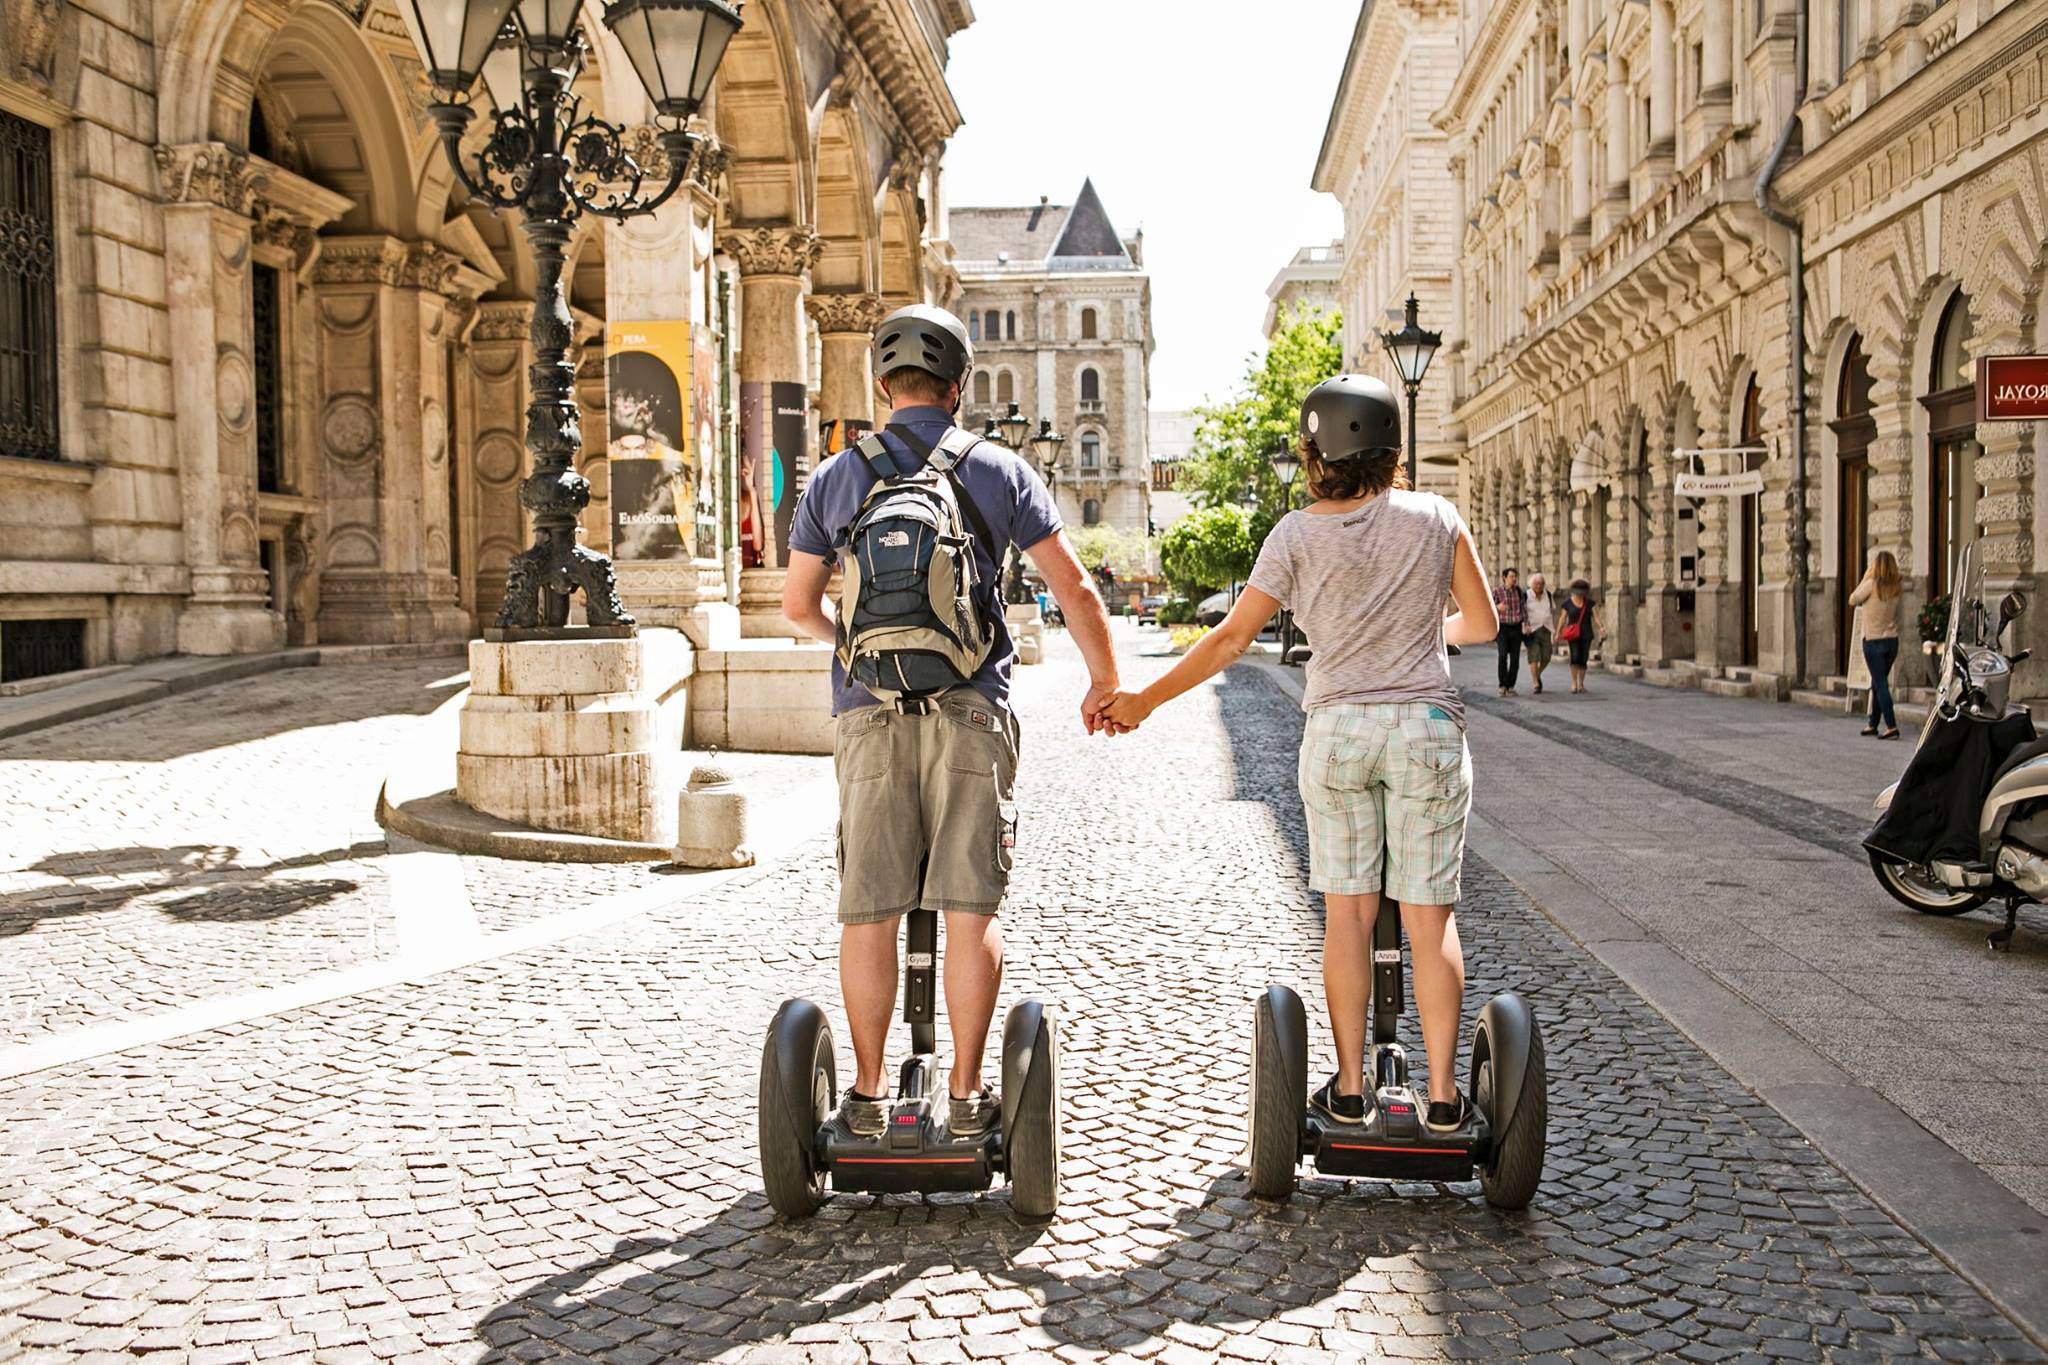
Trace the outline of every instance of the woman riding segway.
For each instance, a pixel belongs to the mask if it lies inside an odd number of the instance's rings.
[[[1303,404],[1299,434],[1313,505],[1282,518],[1265,541],[1247,587],[1225,621],[1144,692],[1119,696],[1106,715],[1127,728],[1237,659],[1277,610],[1288,607],[1318,646],[1307,668],[1299,784],[1310,834],[1310,886],[1325,895],[1324,983],[1338,1066],[1301,1111],[1306,1030],[1268,1014],[1301,1016],[1294,992],[1275,986],[1260,1003],[1259,1038],[1273,1052],[1255,1084],[1253,1187],[1261,1194],[1285,1195],[1302,1154],[1314,1154],[1323,1170],[1457,1179],[1478,1164],[1493,1202],[1519,1207],[1534,1191],[1536,1168],[1505,1182],[1487,1166],[1507,1128],[1457,1089],[1456,1055],[1464,972],[1455,920],[1472,783],[1462,704],[1448,670],[1447,645],[1478,645],[1495,637],[1499,619],[1471,536],[1453,505],[1439,496],[1409,491],[1399,466],[1400,418],[1391,390],[1371,377],[1340,375],[1316,387]],[[1473,1100],[1506,1113],[1542,1078],[1539,1040],[1522,1001],[1504,996],[1489,1004],[1474,1042]],[[1426,1112],[1419,1114],[1393,1030],[1401,995],[1399,927],[1379,913],[1382,897],[1396,902],[1413,951],[1419,1012],[1429,1065]],[[1366,1071],[1368,998],[1375,1016],[1372,1084]],[[1521,1113],[1536,1124],[1540,1170],[1541,1100]],[[1491,1093],[1503,1078],[1514,1083],[1504,1106]]]

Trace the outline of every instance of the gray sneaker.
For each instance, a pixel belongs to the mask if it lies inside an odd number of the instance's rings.
[[[996,1094],[992,1088],[984,1087],[977,1096],[969,1099],[949,1098],[947,1128],[953,1138],[977,1138],[987,1134],[995,1125],[1001,1112]]]
[[[887,1098],[867,1098],[850,1089],[843,1094],[838,1114],[839,1121],[855,1138],[870,1139],[881,1136],[887,1129]]]

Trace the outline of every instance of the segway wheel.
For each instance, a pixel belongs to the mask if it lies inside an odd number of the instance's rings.
[[[774,1210],[787,1219],[811,1217],[823,1201],[827,1174],[817,1160],[816,1136],[836,1105],[836,1066],[829,1024],[818,1007],[803,999],[785,1001],[771,1024],[762,1056],[758,1108],[760,1159],[766,1195]]]
[[[1060,1119],[1057,1030],[1050,1014],[1036,1001],[1022,1001],[1006,1017],[1004,1040],[1006,1087],[1015,1093],[1005,1096],[1004,1148],[1013,1215],[1035,1223],[1050,1219],[1057,1211],[1060,1179]]]
[[[1256,1000],[1252,1056],[1252,1089],[1249,1128],[1249,1171],[1252,1193],[1263,1199],[1284,1200],[1293,1194],[1302,1148],[1306,1100],[1306,1020],[1302,1002],[1292,990],[1274,985]]]
[[[1507,1211],[1525,1209],[1538,1189],[1545,1155],[1547,1122],[1547,1070],[1540,1029],[1529,1006],[1518,995],[1506,994],[1494,998],[1483,1010],[1474,1035],[1469,1068],[1472,1102],[1486,1119],[1491,1135],[1490,1149],[1478,1170],[1482,1191],[1490,1206]]]

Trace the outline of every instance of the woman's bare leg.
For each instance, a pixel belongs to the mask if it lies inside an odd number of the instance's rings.
[[[1350,896],[1325,894],[1326,924],[1323,963],[1324,988],[1338,1061],[1337,1094],[1360,1095],[1366,1090],[1363,1074],[1367,1017],[1371,988],[1370,954],[1372,935],[1380,904],[1378,893]]]
[[[1416,1000],[1428,1062],[1429,1101],[1452,1102],[1457,1096],[1457,1051],[1464,976],[1464,964],[1452,906],[1402,904],[1401,913],[1412,956]],[[1328,973],[1327,951],[1324,970]]]

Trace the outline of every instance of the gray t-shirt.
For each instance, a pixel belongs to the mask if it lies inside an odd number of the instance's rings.
[[[1291,609],[1314,651],[1306,670],[1304,710],[1340,703],[1428,702],[1440,706],[1462,725],[1465,713],[1449,672],[1444,626],[1457,542],[1465,527],[1454,505],[1434,494],[1390,490],[1346,515],[1290,512],[1269,533],[1248,583]]]

